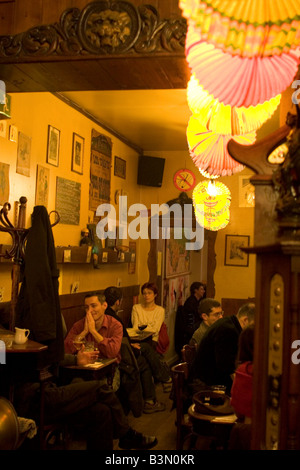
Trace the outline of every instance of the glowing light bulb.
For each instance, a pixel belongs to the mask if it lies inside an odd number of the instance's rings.
[[[208,183],[207,192],[210,196],[216,196],[218,193],[217,186],[216,188],[215,182],[210,180]]]

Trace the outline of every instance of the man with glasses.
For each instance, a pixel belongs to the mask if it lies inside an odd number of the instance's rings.
[[[254,323],[255,309],[255,304],[249,303],[242,306],[238,311],[236,315],[227,316],[216,321],[205,333],[197,350],[197,354],[193,363],[189,378],[192,393],[206,389],[216,385],[224,385],[226,388],[226,393],[230,395],[230,392],[236,367],[236,362],[238,350],[238,344],[240,333],[249,325]]]
[[[207,298],[200,301],[198,309],[199,316],[202,320],[200,325],[198,329],[194,333],[189,343],[192,347],[193,345],[199,346],[200,343],[204,335],[210,326],[218,319],[223,317],[223,312],[220,304],[216,299]]]

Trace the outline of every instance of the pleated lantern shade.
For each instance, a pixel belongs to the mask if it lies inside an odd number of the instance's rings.
[[[231,193],[227,186],[222,183],[205,180],[201,182],[194,188],[192,196],[195,215],[196,219],[200,226],[212,231],[217,231],[227,226],[230,218],[230,213]]]
[[[225,105],[212,97],[209,93],[205,91],[193,74],[187,86],[187,97],[188,105],[191,111],[207,129],[217,133],[224,134],[238,135],[248,133],[259,129],[274,113],[280,103],[281,95],[278,95],[262,104],[247,107],[240,107]]]
[[[196,116],[192,115],[190,118],[187,129],[187,137],[190,155],[193,161],[197,167],[212,176],[230,176],[243,170],[244,166],[232,158],[227,151],[227,143],[232,139],[241,144],[246,145],[250,145],[254,143],[256,138],[256,132],[237,136],[218,134],[212,131],[206,129]]]
[[[298,57],[299,51],[282,54],[278,56],[247,58],[225,52],[204,41],[198,31],[189,24],[186,39],[186,58],[193,73],[205,91],[225,105],[240,107],[256,106],[270,100],[283,92],[291,83],[297,71],[299,62]]]
[[[179,5],[182,10],[182,14],[191,24],[200,29],[203,40],[226,52],[243,57],[264,57],[286,53],[300,45],[300,0],[212,0],[208,1],[196,0],[180,0]]]

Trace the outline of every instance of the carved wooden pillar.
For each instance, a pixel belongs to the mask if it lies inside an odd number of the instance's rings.
[[[299,139],[299,129],[291,131],[291,127],[286,125],[263,140],[247,148],[230,141],[228,149],[232,157],[254,170],[257,174],[250,180],[255,186],[255,227],[254,246],[245,251],[256,254],[256,306],[252,430],[252,450],[271,449],[300,449],[300,365],[292,363],[293,341],[300,340],[300,221],[299,184],[300,174],[296,163],[290,164],[291,144],[296,131]],[[286,140],[289,150],[282,165],[272,165],[268,159],[271,152]],[[299,161],[299,144],[296,148]]]

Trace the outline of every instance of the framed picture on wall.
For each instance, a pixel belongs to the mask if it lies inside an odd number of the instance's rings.
[[[123,159],[116,156],[114,158],[114,175],[120,177],[124,179],[126,179],[126,161]]]
[[[48,135],[47,156],[47,163],[48,163],[54,166],[58,167],[59,163],[59,158],[60,136],[60,131],[54,127],[50,125],[48,127]]]
[[[190,252],[186,249],[186,245],[187,239],[186,239],[182,228],[177,229],[171,228],[170,231],[170,237],[166,239],[165,258],[165,277],[168,278],[190,273]],[[180,233],[176,232],[179,230]]]
[[[84,144],[84,138],[75,133],[73,133],[73,137],[72,156],[72,163],[71,170],[79,174],[83,174],[83,166]]]
[[[248,247],[250,240],[250,236],[246,235],[225,235],[225,266],[231,266],[248,267],[249,263],[249,254],[242,251],[242,249]]]
[[[36,191],[35,204],[38,205],[44,205],[47,209],[48,205],[49,188],[50,176],[50,169],[44,167],[40,165],[37,165],[36,186]]]

